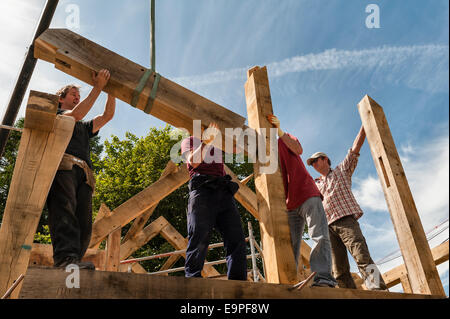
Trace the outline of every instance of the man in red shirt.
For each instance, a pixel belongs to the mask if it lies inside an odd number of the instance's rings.
[[[364,279],[367,288],[373,290],[387,290],[387,287],[383,280],[377,267],[370,255],[368,247],[357,220],[364,214],[353,195],[351,188],[352,182],[351,178],[358,162],[359,152],[365,140],[365,132],[362,125],[360,130],[354,141],[352,148],[349,150],[345,158],[335,169],[331,169],[331,162],[326,154],[322,152],[315,153],[307,160],[307,164],[313,166],[315,170],[322,175],[315,180],[316,184],[324,197],[324,207],[328,223],[332,250],[333,266],[333,272],[341,288],[350,288],[357,289],[350,272],[347,250],[351,253]]]
[[[206,255],[208,251],[209,239],[213,228],[216,227],[223,237],[228,270],[227,275],[230,280],[247,280],[246,244],[239,213],[234,200],[234,194],[240,186],[232,181],[230,176],[225,174],[221,150],[212,146],[215,136],[219,132],[217,124],[211,123],[209,127],[214,133],[207,139],[201,140],[196,137],[192,136],[183,140],[181,146],[181,152],[186,161],[190,176],[189,187],[189,196],[187,221],[188,225],[188,243],[186,251],[185,272],[185,277],[201,277],[201,272],[203,268]]]
[[[278,130],[278,150],[286,197],[286,204],[292,245],[297,268],[300,251],[300,247],[305,224],[307,224],[309,236],[317,244],[311,249],[310,259],[311,271],[317,273],[314,278],[313,286],[317,286],[334,287],[337,283],[331,273],[332,268],[331,251],[327,222],[324,209],[322,203],[322,197],[311,176],[307,171],[303,162],[300,156],[303,152],[302,146],[296,137],[282,131],[278,117],[269,114],[268,119]]]

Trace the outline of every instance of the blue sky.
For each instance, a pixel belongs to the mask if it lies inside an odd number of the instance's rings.
[[[449,46],[449,3],[444,0],[423,1],[304,0],[194,0],[156,0],[156,68],[160,74],[246,117],[244,86],[247,68],[267,65],[274,111],[280,119],[282,128],[298,137],[304,148],[304,161],[312,152],[325,151],[336,165],[342,160],[356,135],[361,124],[356,105],[367,93],[383,107],[426,232],[447,219],[441,227],[432,231],[429,235],[445,230],[429,242],[432,248],[448,238],[449,192],[449,140]],[[70,5],[75,3],[80,13],[80,26],[71,30],[149,68],[149,0],[60,1],[51,27],[66,28]],[[32,36],[45,0],[1,0],[0,8],[0,114],[4,112],[26,49]],[[399,248],[367,143],[362,148],[359,164],[353,178],[353,190],[365,213],[360,222],[375,262]],[[143,137],[151,126],[164,126],[162,122],[119,101],[115,118],[100,132],[103,140],[114,134],[122,138],[127,130]],[[83,85],[82,95],[89,93],[90,87],[64,74],[45,62],[39,60],[29,88],[52,93],[69,81]],[[375,2],[380,8],[380,28],[366,28],[366,6]],[[448,261],[438,267],[448,296]],[[102,112],[105,99],[104,93],[88,116],[93,116]],[[403,262],[400,257],[378,266],[385,271]],[[317,172],[310,170],[312,176],[317,178]],[[19,115],[25,114],[23,104]],[[352,270],[357,271],[353,261]]]

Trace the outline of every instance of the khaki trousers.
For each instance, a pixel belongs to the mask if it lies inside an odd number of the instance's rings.
[[[332,253],[332,260],[333,274],[337,281],[340,288],[349,288],[356,289],[355,283],[351,275],[349,262],[347,254],[347,248],[354,259],[363,278],[368,289],[378,290],[387,288],[377,267],[370,255],[366,241],[361,231],[359,224],[354,215],[349,215],[338,220],[329,225],[329,230]]]

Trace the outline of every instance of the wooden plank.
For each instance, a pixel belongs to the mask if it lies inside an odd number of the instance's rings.
[[[33,240],[49,190],[64,152],[71,138],[75,122],[72,117],[53,115],[54,108],[49,107],[48,111],[55,117],[53,131],[47,131],[36,129],[24,128],[19,146],[18,153],[0,231],[0,295],[3,295],[12,284],[21,274],[25,273],[28,266]],[[30,117],[34,116],[36,112],[29,112],[25,121],[34,122]],[[12,294],[11,298],[15,298],[21,289],[19,285]]]
[[[168,221],[162,216],[160,216],[132,238],[120,246],[120,260],[124,260],[130,256],[134,252],[141,247],[147,243],[153,238],[160,233],[161,229],[167,225]]]
[[[366,95],[357,106],[360,114],[377,172],[379,176],[399,244],[409,276],[413,293],[436,294],[445,295],[426,237],[410,188],[388,124],[383,109],[372,99]]]
[[[355,273],[351,273],[351,275],[358,290],[359,289],[367,290],[366,285],[365,287],[364,281],[360,276],[359,274]]]
[[[411,288],[410,281],[407,274],[404,274],[400,279],[400,280],[404,293],[413,293]]]
[[[59,99],[56,95],[30,90],[29,98],[27,103],[26,114],[24,123],[24,127],[31,129],[36,129],[48,132],[52,131],[56,117],[57,108]]]
[[[52,245],[48,244],[43,244],[33,243],[29,262],[29,266],[42,266],[53,267],[53,252]],[[93,262],[97,270],[103,270],[105,262],[105,250],[88,249],[83,257],[82,261],[88,261]]]
[[[189,278],[174,276],[160,276],[130,273],[80,270],[80,288],[72,289],[66,287],[66,279],[69,274],[61,269],[43,269],[34,267],[29,269],[26,274],[20,298],[27,299],[57,299],[62,299],[66,298],[75,299],[87,298],[92,299],[98,298],[103,299],[131,299],[135,298],[144,299],[246,299],[442,299],[446,297],[439,296],[396,293],[392,292],[348,289],[341,289],[321,287],[305,287],[300,291],[292,289],[292,285],[275,284],[246,281],[216,280],[201,278]]]
[[[77,34],[65,29],[48,29],[35,40],[35,46],[34,57],[55,64],[56,68],[85,82],[92,85],[91,70],[98,71],[105,68],[112,74],[104,91],[113,95],[125,102],[131,104],[132,96],[146,68],[131,61]],[[245,118],[181,86],[161,76],[153,106],[150,114],[176,127],[185,128],[192,134],[193,130],[193,120],[202,120],[202,126],[206,128],[212,122],[216,122],[220,129],[224,140],[226,135],[225,128],[245,128]],[[140,95],[137,106],[139,110],[144,110],[154,82],[154,75],[150,77],[146,86]]]
[[[401,283],[401,278],[408,274],[406,268],[404,264],[402,264],[386,272],[382,275],[385,282],[388,288],[392,287],[400,283]],[[436,266],[444,262],[449,260],[449,242],[447,241],[435,247],[431,250],[434,261]]]
[[[151,185],[121,205],[113,210],[112,216],[105,217],[93,224],[91,240],[89,247],[93,247],[105,237],[109,233],[118,228],[122,227],[140,215],[146,210],[157,203],[189,180],[189,175],[186,166],[182,165],[172,172]]]
[[[282,176],[278,166],[274,174],[262,174],[260,171],[264,165],[260,163],[260,154],[258,154],[258,159],[254,165],[254,172],[261,236],[263,245],[265,266],[265,273],[267,282],[272,283],[294,283],[298,282],[297,274],[290,236],[290,232],[287,219],[284,188]],[[257,131],[258,140],[263,138],[259,129],[262,128],[268,129],[272,127],[266,118],[268,114],[273,114],[269,84],[266,67],[261,68],[256,67],[248,71],[248,79],[245,85],[245,91],[249,126]],[[270,139],[266,138],[266,154],[270,154]],[[300,259],[298,268],[302,267]],[[277,144],[272,146],[276,148]]]
[[[256,219],[260,219],[259,218],[257,207],[257,201],[256,194],[249,188],[244,184],[240,183],[240,182],[236,176],[227,165],[223,165],[227,174],[231,176],[233,181],[239,184],[239,188],[237,192],[234,196],[236,200],[240,202],[242,206],[248,210]]]
[[[134,236],[143,229],[145,225],[153,213],[157,206],[159,202],[158,203],[152,206],[143,213],[133,221],[133,223],[125,236],[123,240],[123,244],[124,243]],[[166,176],[170,173],[175,171],[176,167],[176,164],[170,160],[163,171],[159,179],[160,179]]]
[[[169,222],[165,227],[161,229],[161,236],[167,240],[176,250],[181,250],[187,248],[188,240],[181,235]],[[213,265],[205,265],[202,271],[202,276],[205,277],[217,276],[221,274],[215,269]],[[181,256],[185,257],[185,253]]]
[[[171,255],[161,267],[159,270],[160,271],[167,270],[171,268],[181,257],[181,255]],[[160,275],[164,275],[167,276],[170,274],[168,273],[164,273]]]
[[[120,246],[121,238],[121,228],[118,228],[109,234],[107,237],[105,252],[105,265],[104,267],[105,271],[118,271],[120,263],[120,252],[121,244]],[[105,215],[108,216],[112,214],[109,209],[105,204],[103,209],[108,209]]]
[[[302,240],[300,248],[300,253],[302,260],[303,265],[307,268],[310,268],[310,262],[309,262],[311,251],[311,247],[303,240]]]
[[[120,272],[128,272],[129,267],[131,267],[131,272],[136,273],[147,274],[147,271],[138,263],[134,263],[130,264],[120,264],[119,269]]]
[[[97,214],[96,218],[94,223],[99,221],[100,220],[104,217],[108,215],[108,217],[111,213],[108,207],[103,203],[102,203]],[[101,244],[103,240],[103,239],[100,241],[95,245],[90,248],[94,249],[98,249]]]
[[[240,179],[240,184],[242,185],[246,185],[253,177],[254,174],[253,173],[243,179],[241,181]]]

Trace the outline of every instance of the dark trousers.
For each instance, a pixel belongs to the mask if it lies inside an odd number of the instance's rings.
[[[53,249],[53,256],[55,265],[57,265],[67,257],[74,257],[81,260],[87,249],[90,241],[92,229],[92,188],[85,183],[86,179],[84,171],[79,167],[74,165],[72,170],[61,170],[57,171],[47,199],[47,205],[49,213],[49,226]]]
[[[186,252],[185,277],[200,277],[208,250],[210,235],[215,226],[222,236],[226,253],[226,258],[228,270],[227,274],[229,279],[234,280],[247,280],[246,246],[244,234],[241,223],[240,216],[235,203],[232,191],[228,188],[229,182],[220,181],[205,184],[207,177],[201,175],[192,177],[189,183],[189,192],[188,215],[187,219],[188,227],[188,244]]]
[[[387,289],[386,285],[376,265],[372,259],[365,239],[362,233],[358,222],[354,216],[351,215],[341,218],[329,225],[329,232],[332,250],[333,269],[333,273],[337,281],[340,288],[350,288],[355,289],[357,288],[350,272],[350,267],[347,252],[347,248],[354,259],[363,278],[366,282],[367,289]],[[374,282],[368,281],[373,273]]]

